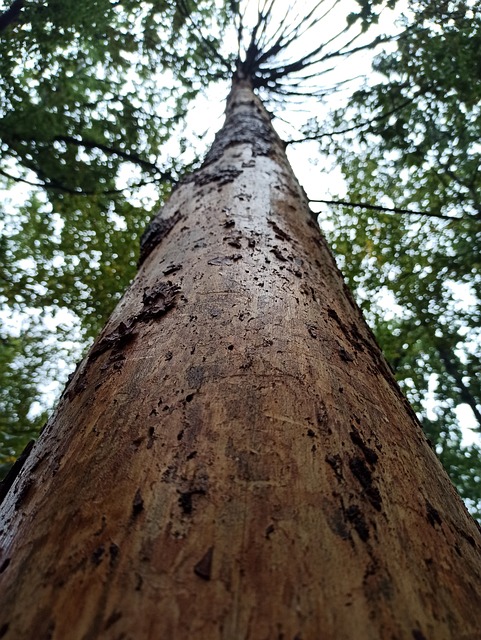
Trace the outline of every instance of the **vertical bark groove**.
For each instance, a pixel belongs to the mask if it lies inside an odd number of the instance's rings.
[[[102,639],[198,638],[212,640],[314,638],[340,640],[477,639],[481,622],[481,535],[435,457],[344,284],[328,248],[310,216],[307,201],[288,164],[282,144],[247,80],[236,80],[229,98],[225,124],[200,170],[180,185],[150,228],[152,232],[139,273],[69,385],[58,408],[4,501],[0,548],[0,635],[5,638]]]

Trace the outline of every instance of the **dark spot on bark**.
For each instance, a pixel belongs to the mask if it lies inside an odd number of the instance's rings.
[[[182,430],[178,433],[177,438],[177,440],[180,441],[183,439],[184,434],[184,430]]]
[[[120,353],[114,351],[110,356],[107,362],[102,365],[101,371],[105,371],[111,368],[115,371],[120,371],[126,358],[124,354]]]
[[[243,170],[233,166],[228,166],[224,168],[219,168],[214,171],[206,170],[205,167],[208,164],[207,159],[210,154],[207,154],[206,159],[200,170],[189,176],[184,182],[194,182],[196,186],[204,186],[210,183],[214,182],[220,187],[233,182],[237,178],[243,173]]]
[[[327,314],[328,312],[328,316],[333,319],[338,323],[340,323],[341,322],[337,313],[334,309],[330,308],[329,307]]]
[[[442,520],[438,512],[430,502],[426,500],[427,519],[433,528],[436,524],[440,525],[442,524]]]
[[[194,495],[205,495],[205,489],[194,489],[184,492],[179,492],[180,496],[178,500],[178,503],[182,511],[186,515],[191,515],[193,511],[193,501],[192,499]]]
[[[346,362],[353,362],[354,360],[354,356],[350,353],[343,347],[339,347],[339,355],[342,360]]]
[[[256,245],[256,241],[252,238],[251,237],[248,241],[248,247],[250,248],[254,248]]]
[[[316,434],[315,433],[312,429],[309,428],[307,432],[307,435],[312,438],[315,437]]]
[[[119,611],[114,611],[109,617],[106,622],[104,628],[105,631],[115,624],[118,620],[122,618],[122,613]]]
[[[133,324],[128,325],[122,321],[118,326],[118,327],[104,337],[100,339],[98,343],[94,345],[89,355],[89,362],[93,362],[104,353],[109,350],[113,349],[117,352],[135,339],[136,335],[133,329]],[[81,375],[76,386],[79,385],[85,384],[83,377],[85,371]]]
[[[185,399],[186,402],[189,403],[191,402],[194,396],[194,394],[188,394]]]
[[[329,318],[333,319],[338,325],[342,331],[344,335],[345,335],[350,338],[350,335],[347,327],[346,326],[339,317],[339,316],[335,310],[331,308],[329,308],[327,313]]]
[[[231,237],[226,239],[228,245],[238,249],[242,249],[242,245],[240,237]]]
[[[197,451],[193,451],[187,455],[187,460],[190,460],[195,458],[197,454]]]
[[[318,329],[315,325],[311,325],[309,324],[307,325],[306,325],[310,336],[315,339],[317,339],[318,335]]]
[[[358,505],[352,505],[347,508],[345,512],[346,518],[353,526],[362,541],[365,542],[369,539],[369,529],[361,510]]]
[[[461,530],[457,529],[459,534],[474,548],[476,548],[476,543],[473,537],[470,535]]]
[[[144,323],[152,319],[163,315],[175,305],[176,298],[181,288],[170,281],[159,283],[153,287],[144,289],[142,303],[146,308],[134,317],[131,321]]]
[[[346,525],[346,516],[343,510],[339,509],[335,509],[333,512],[330,508],[326,510],[327,516],[327,522],[332,532],[337,536],[344,540],[347,540],[351,538],[351,534],[349,530]]]
[[[0,484],[0,504],[2,503],[11,487],[22,469],[31,451],[35,441],[31,439],[8,472],[6,476]]]
[[[110,568],[114,568],[117,564],[120,552],[120,548],[115,543],[111,543],[109,548],[110,562]]]
[[[151,449],[153,445],[154,439],[155,428],[153,427],[149,427],[148,432],[148,436],[147,449]]]
[[[366,445],[357,429],[353,427],[350,433],[351,440],[356,446],[360,448],[363,453],[366,460],[369,464],[374,465],[378,460],[378,454],[372,449]]]
[[[30,493],[35,484],[33,478],[28,478],[25,482],[19,493],[15,503],[15,510],[18,510],[23,502],[24,502]]]
[[[342,462],[341,458],[339,454],[331,455],[326,456],[325,460],[333,469],[337,479],[339,482],[343,479],[341,470],[342,468]]]
[[[234,349],[234,345],[229,345],[228,348],[229,351],[232,351]]]
[[[209,581],[211,577],[213,554],[214,548],[210,547],[201,560],[195,565],[194,569],[194,573],[199,577],[205,580]]]
[[[178,209],[170,218],[164,218],[159,214],[149,223],[142,236],[140,242],[140,256],[137,265],[139,268],[154,248],[166,237],[176,224],[182,217],[180,212]]]
[[[265,533],[265,537],[266,539],[270,539],[271,534],[275,531],[275,528],[273,524],[271,524],[266,528]]]
[[[219,256],[208,260],[208,265],[220,266],[225,265],[231,265],[235,262],[242,259],[242,254],[235,254],[228,256]]]
[[[269,225],[273,228],[276,237],[283,240],[290,240],[291,238],[288,233],[287,233],[281,229],[275,221],[271,219],[268,219],[267,221]]]
[[[356,456],[349,460],[349,466],[354,476],[359,482],[363,488],[366,495],[369,501],[376,510],[380,511],[381,509],[382,500],[378,489],[373,486],[373,481],[372,474],[363,459]]]
[[[283,262],[287,262],[287,258],[283,255],[282,251],[277,247],[274,247],[274,248],[270,250],[276,257],[279,260]]]
[[[10,626],[9,623],[4,623],[0,628],[0,638],[3,638],[8,631]]]
[[[143,498],[142,498],[140,489],[137,489],[136,493],[135,494],[132,506],[132,515],[134,519],[136,517],[143,511],[144,507],[144,503]]]
[[[178,264],[171,264],[173,265],[169,265],[166,270],[163,271],[163,275],[166,276],[176,272],[182,269],[182,265]]]
[[[10,558],[6,558],[0,567],[0,574],[2,574],[8,567],[11,561]]]
[[[230,219],[226,221],[223,226],[226,228],[230,228],[235,226],[235,220]]]
[[[101,563],[102,559],[103,556],[105,552],[105,548],[104,545],[100,545],[97,549],[96,548],[92,554],[91,559],[91,560],[94,565],[97,566]]]
[[[412,634],[413,640],[426,640],[426,638],[424,634],[418,629],[414,629],[413,631],[412,629]]]

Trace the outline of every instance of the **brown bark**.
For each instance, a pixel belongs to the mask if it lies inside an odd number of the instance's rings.
[[[229,98],[226,123],[201,169],[178,187],[144,237],[142,263],[137,277],[70,383],[55,414],[23,466],[4,503],[0,564],[0,638],[106,639],[322,640],[476,640],[481,626],[481,536],[432,451],[343,282],[265,112],[246,81],[237,81]]]

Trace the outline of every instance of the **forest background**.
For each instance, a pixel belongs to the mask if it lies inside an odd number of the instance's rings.
[[[259,82],[260,95],[274,115],[274,124],[288,144],[288,153],[341,268],[433,446],[474,516],[481,516],[481,384],[479,375],[481,279],[480,275],[481,203],[480,153],[481,115],[481,11],[474,1],[373,1],[290,3],[281,2],[84,0],[0,2],[0,288],[0,468],[4,474],[31,438],[36,437],[76,362],[97,334],[136,271],[141,232],[179,179],[198,165],[220,122],[240,39],[249,53],[250,32],[257,27],[257,41],[276,42],[276,29],[290,25],[278,51],[267,56],[269,82]],[[287,69],[300,56],[303,62],[298,69]]]

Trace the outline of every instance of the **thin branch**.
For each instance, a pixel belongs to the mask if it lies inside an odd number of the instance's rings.
[[[351,207],[376,211],[390,213],[412,215],[432,217],[451,221],[465,219],[461,217],[449,216],[436,212],[424,211],[418,211],[405,209],[394,207],[387,207],[379,205],[373,205],[366,203],[362,203],[340,200],[311,199],[310,202],[315,203],[319,203],[347,207]]]
[[[46,187],[44,183],[34,182],[28,180],[24,178],[12,175],[0,168],[0,175],[2,175],[8,179],[13,181],[15,182],[27,184],[31,186],[33,186],[42,188]]]
[[[324,137],[332,137],[336,135],[340,135],[361,129],[368,129],[373,126],[373,122],[380,122],[388,118],[395,113],[403,109],[411,103],[412,99],[409,99],[392,109],[388,112],[378,117],[373,118],[367,122],[363,122],[354,126],[339,130],[327,133],[322,133],[310,136],[304,136],[303,138],[295,139],[286,142],[286,144],[295,144],[307,141],[319,140]],[[373,129],[372,133],[376,133]]]
[[[26,184],[37,188],[56,191],[59,191],[73,195],[91,196],[92,195],[118,195],[128,190],[135,189],[155,183],[157,180],[143,181],[121,189],[110,189],[102,191],[92,190],[84,190],[80,188],[76,189],[65,185],[57,181],[50,181],[34,182],[22,177],[12,175],[0,168],[0,174],[12,181]]]
[[[190,23],[193,29],[193,35],[206,52],[210,52],[226,69],[230,69],[230,66],[211,41],[208,40],[202,33],[199,26],[195,22],[187,8],[184,0],[178,0],[178,8],[182,14]]]
[[[76,138],[72,136],[63,136],[59,135],[53,139],[57,141],[84,147],[87,149],[98,149],[112,155],[116,155],[135,164],[142,166],[152,172],[158,173],[159,169],[155,164],[145,160],[137,154],[122,150],[117,148],[113,148],[105,144],[91,140],[87,140],[83,138]],[[171,176],[164,173],[163,177],[171,179]]]
[[[285,30],[281,33],[276,41],[259,57],[258,62],[259,65],[288,47],[295,41],[299,39],[320,22],[333,10],[340,0],[334,0],[334,2],[324,13],[319,16],[315,17],[315,13],[324,2],[324,0],[320,0],[307,15],[302,18],[290,31]],[[322,47],[325,47],[329,42],[323,43]]]

